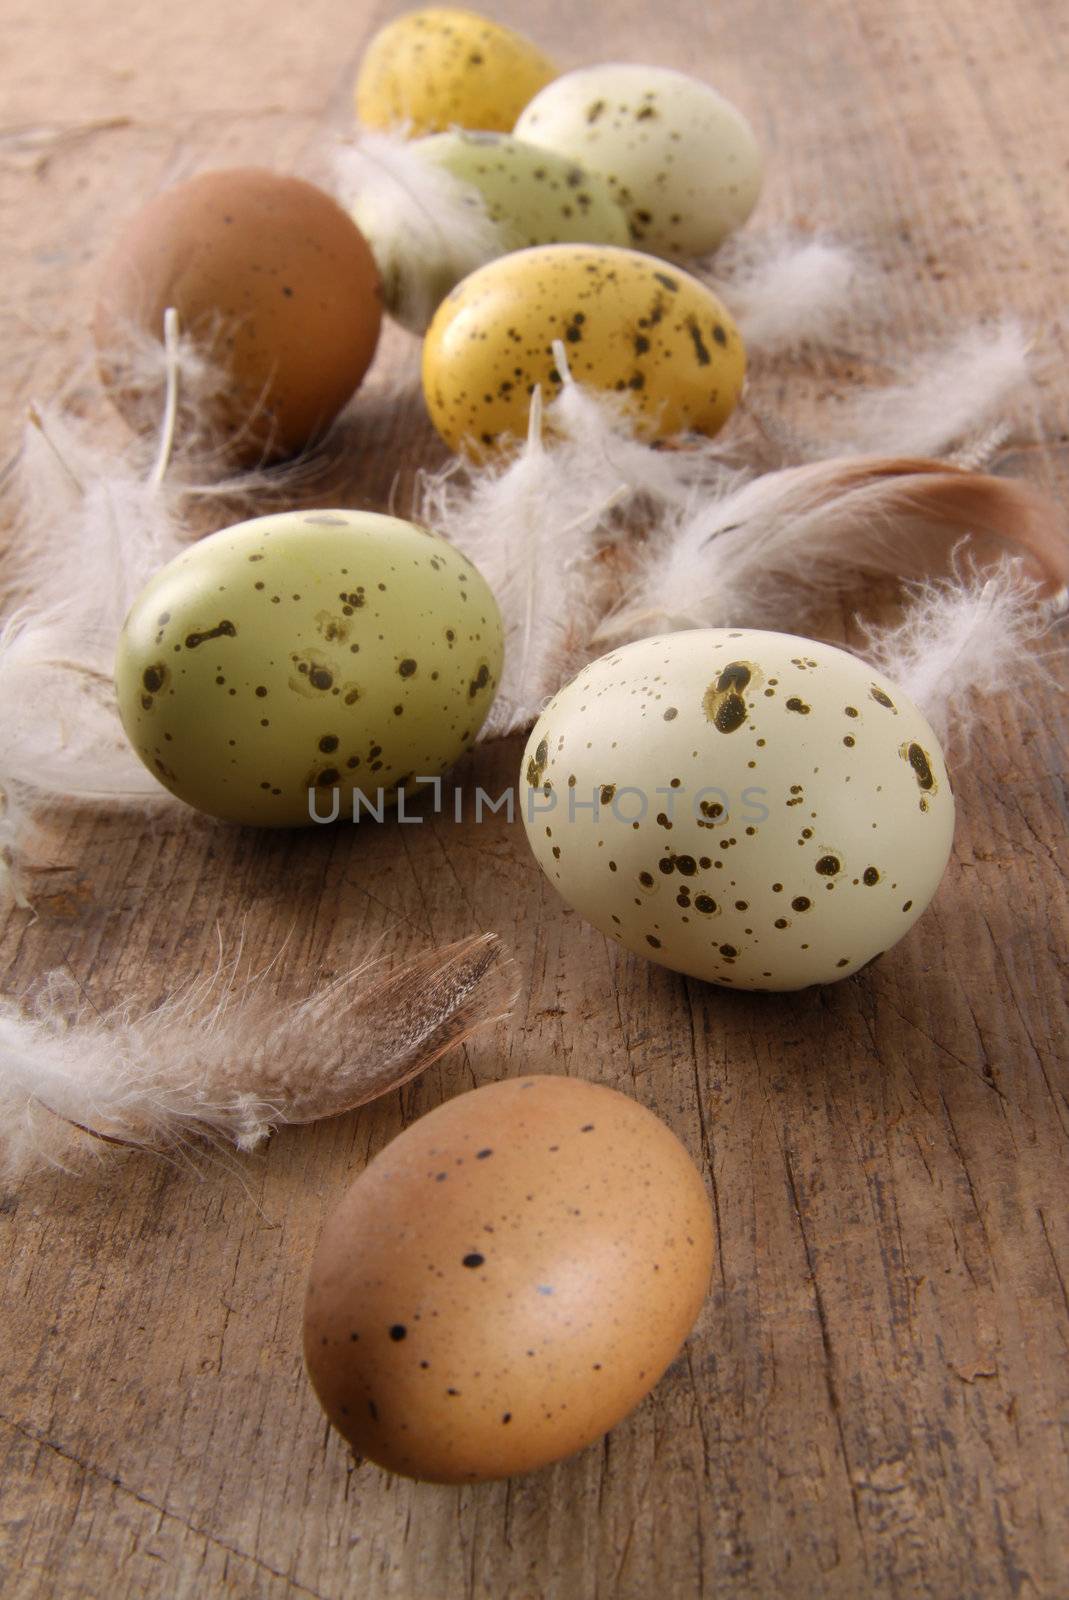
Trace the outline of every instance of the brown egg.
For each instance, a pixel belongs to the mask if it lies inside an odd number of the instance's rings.
[[[311,1272],[305,1311],[305,1358],[313,1385],[330,1420],[359,1454],[403,1475],[440,1482],[465,1482],[529,1471],[573,1453],[597,1439],[636,1406],[678,1354],[706,1295],[713,1256],[712,1216],[702,1179],[682,1144],[656,1116],[617,1091],[563,1076],[534,1076],[483,1087],[448,1101],[402,1133],[357,1178],[325,1225]]]
[[[210,419],[229,437],[234,454],[245,460],[292,455],[323,434],[359,385],[374,355],[381,325],[381,287],[370,249],[349,216],[325,193],[305,181],[254,167],[205,173],[158,195],[137,214],[120,240],[106,268],[93,327],[104,381],[118,408],[138,431],[158,427],[163,405],[161,363],[144,362],[145,341],[162,340],[165,309],[176,307],[181,330],[224,372],[226,396]]]

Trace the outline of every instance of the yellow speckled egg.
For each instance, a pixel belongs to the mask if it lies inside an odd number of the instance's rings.
[[[411,523],[367,512],[323,510],[273,514],[224,530],[190,547],[154,576],[133,606],[118,644],[116,688],[122,723],[137,754],[165,787],[192,806],[226,820],[265,826],[295,826],[352,814],[355,789],[379,807],[441,773],[472,745],[494,698],[503,655],[501,623],[494,598],[477,570],[449,543]]]
[[[412,136],[446,130],[453,126],[509,132],[526,103],[556,75],[556,68],[537,47],[521,35],[488,18],[461,8],[433,7],[405,14],[385,26],[372,40],[361,63],[355,87],[356,115],[370,128],[403,127]]]
[[[430,1481],[460,1483],[530,1471],[586,1447],[633,1410],[677,1355],[699,1312],[708,1287],[714,1248],[711,1210],[702,1180],[687,1151],[664,1123],[632,1099],[606,1088],[563,1076],[533,1076],[488,1085],[448,1101],[404,1131],[360,1174],[327,1222],[312,1266],[305,1308],[305,1358],[311,1379],[329,1419],[360,1454],[395,1472]]]
[[[531,393],[537,384],[550,399],[562,383],[551,348],[554,341],[563,341],[573,377],[581,384],[627,397],[633,404],[637,429],[650,437],[666,437],[686,431],[714,435],[734,409],[745,375],[745,351],[732,317],[714,293],[690,275],[636,251],[614,247],[559,244],[515,252],[488,264],[464,279],[439,307],[423,345],[423,387],[432,422],[451,448],[478,449],[525,434]]]
[[[697,629],[639,641],[596,660],[553,698],[531,733],[523,765],[524,819],[533,852],[546,875],[572,907],[624,947],[682,973],[737,988],[789,990],[848,977],[902,938],[928,905],[943,876],[953,840],[955,806],[944,760],[932,729],[909,697],[865,662],[831,645],[773,632]]]
[[[747,220],[760,193],[763,163],[756,137],[743,115],[712,87],[676,70],[629,63],[606,63],[569,72],[542,90],[524,110],[514,130],[519,138],[541,145],[602,174],[627,212],[634,241],[649,250],[682,259],[709,253]]]

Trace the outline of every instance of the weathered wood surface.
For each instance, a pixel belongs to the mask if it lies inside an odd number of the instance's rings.
[[[285,943],[285,981],[341,970],[376,940],[398,957],[477,929],[497,929],[512,946],[523,994],[514,1019],[401,1094],[350,1118],[278,1136],[263,1156],[195,1172],[133,1158],[105,1181],[43,1180],[3,1199],[2,1588],[3,1596],[509,1597],[787,1596],[1054,1597],[1069,1593],[1069,1344],[1066,1050],[1065,710],[1057,690],[1018,697],[1008,682],[960,776],[956,856],[934,907],[902,945],[848,983],[784,998],[729,994],[684,981],[611,948],[562,906],[531,864],[519,827],[448,824],[271,838],[215,826],[168,805],[147,816],[81,810],[51,823],[38,921],[11,916],[0,949],[0,983],[17,993],[48,967],[67,966],[96,1003],[124,994],[151,1001],[211,960],[216,926],[256,962]],[[601,1446],[529,1479],[460,1491],[412,1485],[348,1463],[301,1374],[299,1325],[304,1276],[323,1215],[350,1176],[405,1123],[462,1087],[528,1069],[572,1072],[622,1087],[662,1114],[706,1166],[721,1248],[711,1295],[691,1344],[649,1400]],[[531,29],[561,60],[650,59],[704,73],[750,112],[771,152],[768,188],[755,224],[783,218],[861,241],[893,276],[880,328],[860,331],[833,368],[787,363],[765,391],[801,418],[833,379],[887,365],[946,326],[1013,306],[1037,329],[1046,365],[1020,421],[1017,467],[1065,493],[1069,418],[1064,292],[1069,254],[1069,16],[1060,0],[878,4],[873,0],[726,0],[726,4],[496,0],[495,14]],[[253,160],[312,171],[326,132],[346,121],[352,69],[368,32],[398,6],[320,0],[292,7],[7,0],[0,175],[6,257],[0,304],[4,462],[29,398],[49,395],[84,357],[95,271],[121,217],[158,187],[207,165]],[[382,506],[395,473],[440,457],[415,393],[390,377],[412,365],[397,337],[349,420],[349,491]],[[477,752],[471,774],[492,788],[512,779],[516,743]],[[87,375],[85,406],[103,411]]]

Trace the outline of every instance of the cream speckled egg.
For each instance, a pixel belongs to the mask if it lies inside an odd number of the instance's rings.
[[[448,1101],[404,1131],[358,1177],[327,1222],[311,1270],[305,1310],[305,1354],[308,1371],[328,1418],[359,1454],[409,1477],[459,1483],[530,1471],[589,1445],[636,1406],[679,1352],[706,1295],[713,1258],[712,1215],[703,1182],[687,1151],[664,1123],[632,1099],[606,1088],[563,1076],[534,1076],[489,1085]]]
[[[201,810],[227,820],[265,826],[308,825],[312,810],[327,819],[336,795],[342,817],[352,816],[355,788],[376,804],[380,788],[391,801],[399,785],[414,791],[417,778],[438,776],[472,745],[493,701],[502,661],[502,630],[495,600],[478,572],[452,545],[413,524],[368,512],[320,510],[269,515],[222,531],[190,547],[154,576],[133,606],[120,639],[116,670],[118,705],[126,733],[142,761],[172,793]]]
[[[740,988],[788,990],[847,977],[898,941],[925,909],[940,883],[953,841],[954,803],[943,757],[931,727],[906,696],[867,664],[839,649],[794,636],[760,631],[696,630],[643,640],[612,652],[586,668],[548,705],[531,734],[522,769],[527,832],[537,861],[566,900],[599,929],[632,950],[684,974]]]
[[[553,63],[528,39],[499,23],[471,11],[450,7],[432,7],[408,13],[390,22],[374,36],[362,60],[355,87],[356,114],[368,128],[404,128],[412,136],[454,127],[508,131],[529,99],[557,74]]]
[[[654,253],[683,258],[706,255],[746,221],[755,206],[761,185],[763,159],[752,129],[741,113],[712,87],[672,69],[611,62],[567,73],[536,94],[514,127],[517,137],[553,150],[605,176],[629,216],[634,241]]]
[[[439,307],[424,343],[422,384],[433,424],[451,447],[473,450],[525,435],[531,394],[536,384],[551,399],[561,384],[551,346],[556,339],[564,342],[572,374],[579,383],[623,396],[632,402],[637,430],[659,438],[686,431],[714,435],[730,415],[741,391],[745,370],[745,348],[730,314],[710,290],[689,275],[640,252],[605,246],[558,244],[520,251],[491,262],[466,278]]]

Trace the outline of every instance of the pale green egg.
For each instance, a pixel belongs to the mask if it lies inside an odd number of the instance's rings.
[[[133,606],[118,645],[116,688],[121,719],[135,751],[165,787],[192,806],[226,820],[262,826],[300,826],[337,811],[351,817],[356,789],[376,806],[441,774],[474,742],[494,698],[503,658],[501,622],[493,596],[478,571],[450,543],[411,523],[366,511],[291,511],[255,519],[215,534],[182,553],[152,579]]]
[[[745,116],[711,86],[673,69],[628,63],[606,63],[572,71],[548,84],[526,106],[515,126],[517,136],[602,174],[629,217],[632,240],[643,249],[680,260],[708,254],[749,218],[760,192],[763,162],[760,147]]]
[[[353,201],[352,213],[380,268],[387,311],[412,332],[423,333],[437,307],[461,280],[480,265],[521,248],[563,242],[627,246],[630,240],[629,222],[608,181],[570,159],[503,133],[455,129],[413,141],[403,148],[406,165],[397,167],[393,186],[381,182],[367,186]]]
[[[506,134],[455,130],[421,139],[416,146],[424,157],[449,171],[458,180],[478,190],[489,218],[500,229],[506,250],[557,242],[588,242],[626,246],[631,241],[627,219],[607,180],[569,159]]]

